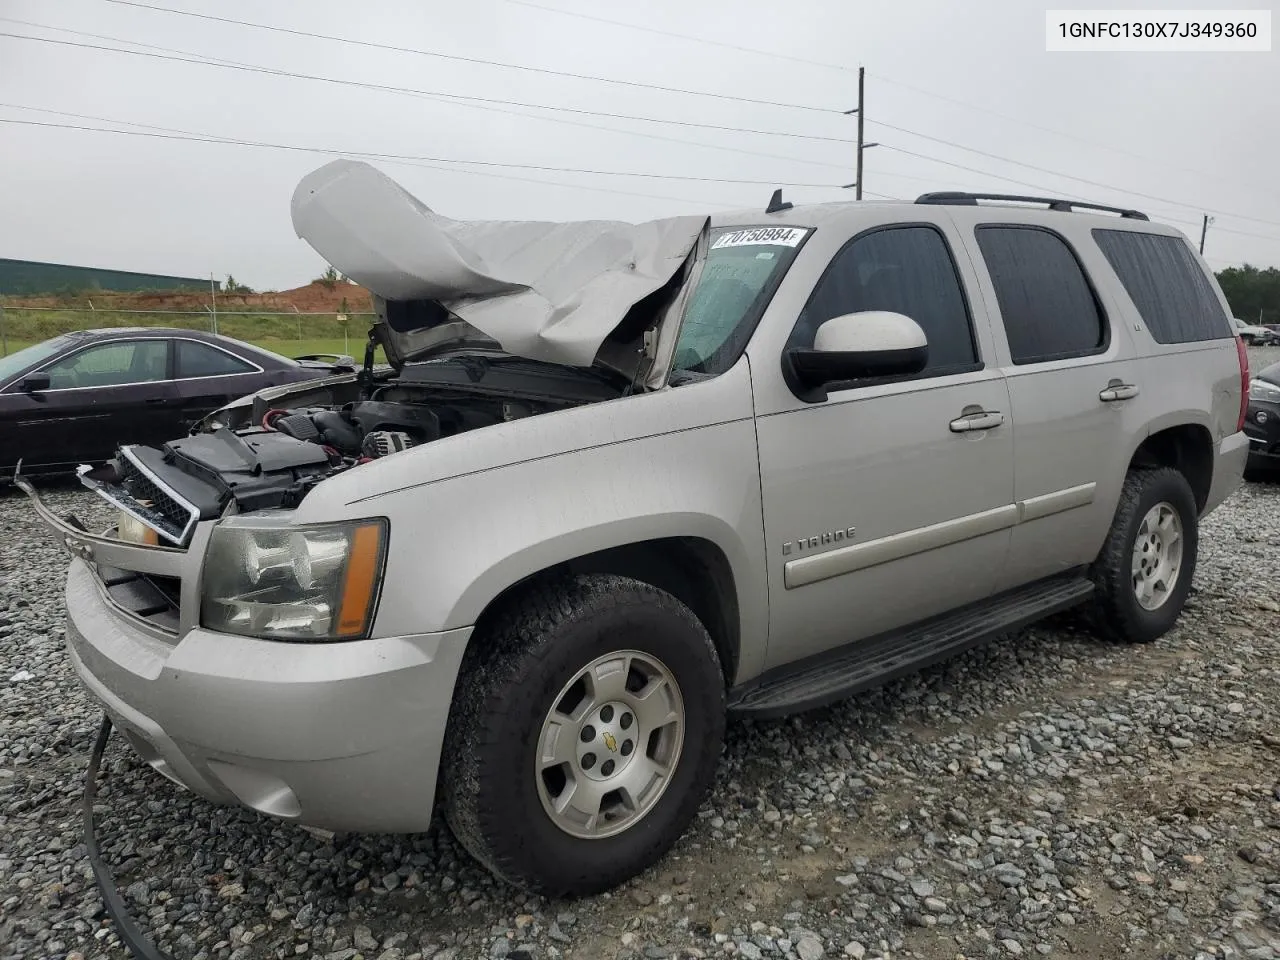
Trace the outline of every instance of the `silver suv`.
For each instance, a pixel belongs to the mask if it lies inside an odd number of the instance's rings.
[[[372,290],[379,315],[362,372],[247,396],[161,449],[125,445],[111,462],[81,467],[82,481],[119,507],[119,523],[100,535],[54,516],[22,482],[72,556],[66,589],[68,654],[83,683],[150,766],[199,795],[295,822],[346,831],[422,832],[438,806],[464,847],[500,877],[552,896],[608,889],[654,863],[686,829],[711,785],[728,714],[767,717],[818,707],[1066,608],[1082,605],[1105,637],[1150,642],[1174,626],[1196,567],[1198,521],[1238,487],[1246,455],[1247,360],[1214,277],[1181,234],[1132,211],[1026,197],[928,194],[913,203],[792,206],[776,194],[767,208],[646,223],[471,223],[443,219],[367,165],[337,160],[305,178],[292,199],[295,229],[331,263]]]

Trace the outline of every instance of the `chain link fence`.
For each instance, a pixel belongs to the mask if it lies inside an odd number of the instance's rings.
[[[319,353],[363,354],[369,327],[374,317],[372,312],[350,312],[248,311],[99,309],[76,307],[33,307],[0,305],[0,356],[7,355],[34,343],[77,330],[130,327],[167,327],[211,332],[257,344],[266,348],[293,355]]]

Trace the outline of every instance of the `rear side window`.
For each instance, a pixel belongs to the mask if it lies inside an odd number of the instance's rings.
[[[941,233],[929,226],[886,227],[855,238],[834,257],[801,314],[790,340],[791,347],[812,347],[818,327],[836,316],[865,311],[890,311],[906,315],[920,324],[928,342],[928,364],[922,376],[938,375],[976,367],[977,357],[967,305],[949,249]]]
[[[1217,297],[1185,240],[1180,238],[1109,229],[1094,229],[1093,236],[1117,275],[1152,336],[1159,343],[1182,343],[1224,338],[1232,335],[1233,331]]]
[[[992,281],[1015,365],[1090,355],[1106,348],[1107,330],[1099,303],[1073,251],[1059,235],[1035,226],[979,226],[975,234]]]
[[[255,367],[249,363],[218,349],[196,341],[186,340],[177,340],[177,378],[192,378],[218,376],[255,372]]]

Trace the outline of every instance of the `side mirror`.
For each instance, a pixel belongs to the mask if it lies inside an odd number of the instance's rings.
[[[915,374],[924,369],[928,359],[927,339],[922,329],[914,320],[902,314],[885,311],[866,311],[834,317],[818,327],[813,348],[793,348],[786,353],[793,380],[811,402],[825,399],[827,385],[850,380]]]
[[[19,386],[22,391],[29,393],[43,391],[50,389],[51,383],[50,375],[46,372],[35,372],[28,375],[21,380]]]

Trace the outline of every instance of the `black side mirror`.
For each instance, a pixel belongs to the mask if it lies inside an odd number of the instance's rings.
[[[885,311],[867,311],[834,317],[818,327],[813,348],[792,348],[786,355],[791,379],[806,402],[819,402],[826,399],[826,387],[830,384],[859,379],[909,375],[923,371],[928,359],[927,337],[917,323],[906,315]]]
[[[51,386],[51,382],[50,375],[46,372],[36,372],[29,374],[20,381],[19,388],[25,392],[31,393],[48,390]]]

